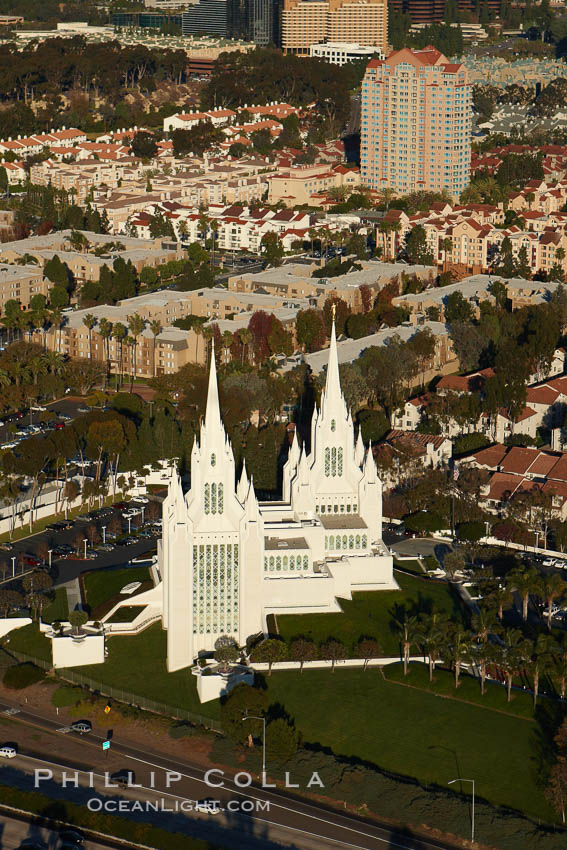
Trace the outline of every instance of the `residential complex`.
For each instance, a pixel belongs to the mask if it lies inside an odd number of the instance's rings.
[[[37,294],[47,296],[49,288],[52,284],[44,277],[41,267],[32,264],[18,265],[10,265],[2,263],[0,267],[0,314],[4,314],[4,309],[7,302],[11,300],[19,301],[22,308],[28,308],[32,297]]]
[[[347,42],[365,46],[373,46],[385,50],[387,42],[387,3],[383,0],[284,0],[282,15],[281,44],[284,52],[306,56],[310,55],[310,47],[324,41],[333,42]]]
[[[362,85],[361,119],[361,175],[364,183],[376,190],[388,187],[403,195],[417,189],[448,192],[457,198],[469,182],[472,120],[471,91],[466,68],[462,64],[452,63],[441,53],[432,47],[414,51],[407,48],[394,52],[385,60],[370,60]]]

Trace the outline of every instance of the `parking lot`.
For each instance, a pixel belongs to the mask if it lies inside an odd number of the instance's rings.
[[[84,571],[127,564],[132,560],[155,551],[161,531],[161,502],[141,496],[144,501],[120,502],[111,507],[94,509],[71,520],[55,523],[42,532],[10,544],[0,544],[0,563],[7,580],[15,573],[16,577],[34,568],[48,569],[55,587],[78,577]]]
[[[33,404],[29,407],[12,414],[0,418],[0,449],[7,449],[15,446],[20,442],[36,433],[46,433],[57,428],[64,428],[66,424],[89,410],[82,399],[75,397],[67,397],[48,404]],[[41,414],[48,411],[55,413],[56,419],[50,423],[41,422]]]

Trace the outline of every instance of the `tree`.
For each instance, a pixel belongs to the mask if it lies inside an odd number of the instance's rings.
[[[76,635],[80,634],[81,629],[88,621],[88,615],[85,611],[81,610],[74,610],[70,612],[68,618],[71,625],[75,630]]]
[[[144,131],[138,131],[133,137],[130,144],[131,150],[134,156],[144,159],[152,159],[157,153],[158,148],[154,134]]]
[[[262,235],[261,244],[262,253],[266,260],[267,265],[276,267],[282,265],[282,259],[284,254],[284,250],[279,237],[277,233],[271,231]]]
[[[556,646],[553,638],[549,635],[540,634],[537,638],[530,661],[530,665],[533,676],[533,704],[535,709],[539,693],[539,687],[540,677],[553,669],[552,664],[553,655],[556,650]]]
[[[551,574],[543,574],[536,589],[538,593],[545,601],[547,608],[547,628],[551,632],[551,615],[553,603],[555,599],[564,597],[566,591],[565,584],[558,574],[555,573]]]
[[[508,589],[518,592],[522,600],[522,619],[526,623],[530,595],[538,591],[539,585],[539,574],[533,567],[525,570],[518,570],[514,571],[508,576],[507,585]]]
[[[409,615],[405,608],[400,609],[393,618],[395,631],[399,635],[402,647],[402,652],[404,671],[404,676],[407,676],[409,660],[411,652],[411,647],[415,644],[419,637],[420,633],[419,629],[420,623],[416,616]]]
[[[137,352],[138,338],[144,329],[147,321],[136,313],[129,319],[128,326],[133,338],[133,365],[132,378],[130,388],[130,392],[132,392],[133,384],[137,371]]]
[[[318,310],[312,309],[298,311],[296,319],[296,328],[297,342],[309,352],[321,349],[325,341],[325,332],[324,325],[321,313]]]
[[[289,722],[287,718],[280,717],[267,724],[266,731],[266,746],[270,755],[270,759],[283,764],[289,761],[296,755],[300,740],[300,735],[297,729]]]
[[[334,672],[336,662],[345,659],[347,656],[347,650],[344,644],[340,641],[331,637],[320,647],[320,654],[321,658],[331,661],[331,672]]]
[[[422,614],[419,618],[419,635],[418,640],[423,645],[424,653],[428,656],[429,672],[429,681],[432,682],[435,664],[439,657],[440,651],[446,636],[448,626],[448,622],[446,616],[437,612],[433,612],[430,614]]]
[[[562,823],[566,821],[565,815],[567,802],[567,718],[562,723],[554,739],[556,754],[556,760],[551,770],[545,795],[548,800],[562,817]]]
[[[428,249],[426,234],[425,228],[421,225],[415,225],[409,232],[406,238],[406,248],[408,257],[411,263],[415,264],[430,265],[434,265],[434,258],[432,254]]]
[[[275,639],[266,639],[259,644],[253,651],[252,658],[253,662],[268,663],[269,668],[268,675],[271,676],[272,668],[273,663],[282,661],[286,659],[288,652],[286,644],[283,641]]]
[[[378,641],[373,638],[361,638],[356,646],[355,650],[358,657],[364,659],[364,671],[366,671],[369,660],[381,657],[382,650]]]
[[[444,237],[439,241],[439,246],[443,253],[443,270],[446,271],[447,269],[447,254],[453,250],[453,240],[449,237]]]
[[[219,664],[222,670],[227,673],[230,669],[230,665],[238,660],[239,654],[238,646],[234,638],[227,635],[221,635],[215,642],[215,659]]]
[[[452,550],[444,556],[443,565],[451,580],[454,580],[456,573],[461,572],[465,566],[465,561],[463,555],[457,550]]]
[[[304,663],[307,661],[317,660],[318,654],[317,647],[313,641],[305,638],[296,638],[291,641],[289,648],[289,656],[291,660],[300,662],[300,671],[302,674]]]
[[[159,320],[156,319],[150,322],[150,329],[153,336],[153,368],[152,370],[154,378],[156,375],[156,344],[157,336],[159,336],[162,331],[162,326]]]
[[[454,670],[455,682],[455,688],[459,687],[459,681],[461,666],[470,656],[470,641],[471,637],[470,633],[465,630],[461,624],[451,624],[447,634],[446,641],[443,652],[444,656],[451,664]]]
[[[513,679],[524,667],[531,654],[531,646],[529,641],[525,640],[521,632],[516,629],[509,629],[504,632],[503,640],[500,650],[500,656],[499,665],[502,669],[505,675],[507,690],[507,701],[511,702],[511,690]]]
[[[460,323],[471,322],[473,318],[473,310],[471,304],[465,299],[460,291],[455,291],[449,295],[445,303],[445,319],[450,324],[455,322]]]
[[[9,611],[21,607],[23,603],[23,598],[21,594],[16,591],[4,587],[0,587],[0,609],[3,613],[5,619],[8,615]]]
[[[89,313],[83,317],[83,324],[88,330],[89,352],[89,359],[92,360],[92,331],[97,323],[97,318],[93,314]]]
[[[223,728],[228,736],[235,742],[244,743],[250,734],[257,734],[263,730],[263,722],[251,718],[251,714],[261,716],[265,714],[268,706],[268,698],[266,692],[246,684],[242,684],[235,687],[221,703],[221,715]]]

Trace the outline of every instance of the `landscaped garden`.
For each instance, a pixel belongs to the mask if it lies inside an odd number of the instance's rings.
[[[101,617],[100,608],[112,600],[116,602],[127,597],[120,597],[120,590],[127,585],[134,582],[148,583],[150,579],[150,572],[147,566],[127,568],[95,570],[82,575],[82,580],[86,599],[85,603],[92,614]]]

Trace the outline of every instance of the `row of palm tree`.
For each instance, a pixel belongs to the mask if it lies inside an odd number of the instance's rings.
[[[451,621],[445,613],[435,611],[427,614],[413,615],[401,610],[393,622],[400,639],[404,672],[407,677],[410,658],[413,648],[422,652],[429,666],[429,681],[433,681],[435,668],[438,663],[446,664],[453,671],[455,688],[459,687],[463,666],[477,670],[480,682],[481,694],[485,695],[487,672],[491,671],[506,684],[508,702],[510,701],[513,682],[518,676],[531,676],[534,706],[537,702],[542,676],[548,676],[559,683],[560,698],[565,698],[567,675],[567,634],[558,639],[551,635],[540,633],[533,640],[525,636],[521,630],[514,628],[502,629],[493,618],[492,612],[481,609],[472,619],[471,628],[467,629],[463,624]]]
[[[17,387],[31,383],[37,385],[41,376],[49,373],[58,376],[62,374],[65,368],[65,357],[57,352],[53,351],[45,351],[41,353],[34,353],[27,359],[13,360],[0,368],[0,387],[6,387],[14,383]]]
[[[88,329],[89,351],[89,359],[92,359],[92,332],[96,327],[98,335],[102,338],[104,347],[104,358],[107,364],[107,374],[110,366],[110,339],[113,338],[120,346],[119,369],[119,381],[122,382],[123,376],[124,350],[124,344],[132,348],[132,369],[130,391],[137,373],[137,359],[138,339],[148,323],[153,336],[153,363],[152,370],[154,378],[156,374],[156,340],[162,330],[162,323],[156,319],[149,322],[136,313],[128,320],[128,326],[120,322],[112,323],[107,319],[103,317],[99,319],[92,313],[88,313],[83,318],[83,325]]]

